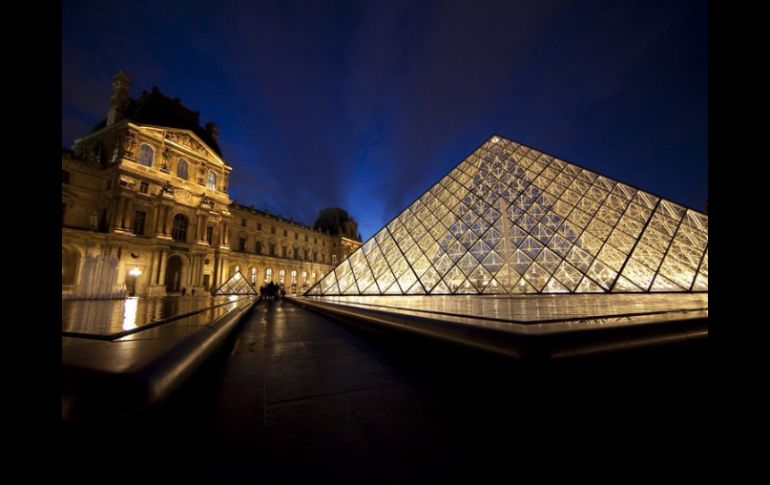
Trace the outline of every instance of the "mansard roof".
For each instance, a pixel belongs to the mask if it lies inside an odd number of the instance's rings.
[[[173,99],[161,93],[156,86],[150,93],[144,92],[138,100],[131,98],[126,113],[126,118],[137,124],[143,124],[191,130],[205,143],[222,158],[222,151],[216,140],[200,124],[199,117],[200,113],[184,106],[178,98]],[[106,127],[106,118],[93,128],[91,133]]]

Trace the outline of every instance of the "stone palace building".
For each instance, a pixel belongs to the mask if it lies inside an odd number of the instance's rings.
[[[270,280],[281,284],[288,293],[302,293],[361,245],[356,222],[342,209],[324,209],[313,227],[238,204],[229,198],[228,187],[232,169],[225,161],[218,141],[218,126],[212,122],[200,127],[199,115],[154,88],[137,99],[130,98],[130,77],[120,70],[114,75],[107,116],[90,133],[76,140],[71,150],[62,150],[62,298],[113,298],[127,296],[160,296],[184,292],[206,296],[238,271],[257,288]]]

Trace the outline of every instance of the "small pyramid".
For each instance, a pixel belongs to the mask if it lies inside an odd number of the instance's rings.
[[[494,135],[308,291],[306,295],[451,294],[596,293],[708,291],[708,216],[505,138]]]
[[[234,274],[218,288],[213,293],[213,295],[256,295],[257,293],[253,286],[243,276],[240,271],[238,271]]]

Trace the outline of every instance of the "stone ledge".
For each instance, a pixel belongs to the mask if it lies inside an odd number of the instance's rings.
[[[118,341],[102,341],[63,337],[62,344],[62,419],[66,421],[99,421],[125,417],[142,412],[167,400],[207,360],[217,351],[245,314],[258,303],[260,299],[252,299],[244,301],[219,318],[201,325],[195,330],[189,321],[196,316],[181,318],[160,328],[179,327],[180,331],[154,338]]]

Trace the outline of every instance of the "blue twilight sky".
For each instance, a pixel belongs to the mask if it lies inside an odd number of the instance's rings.
[[[220,125],[220,142],[226,161],[234,168],[229,192],[235,200],[312,225],[321,207],[342,206],[358,220],[361,234],[367,239],[495,132],[701,211],[707,197],[707,1],[429,1],[407,0],[347,1],[186,1],[69,1],[62,6],[62,146],[69,147],[107,114],[112,73],[121,68],[133,77],[132,98],[155,86],[201,114],[201,124],[212,120]]]

